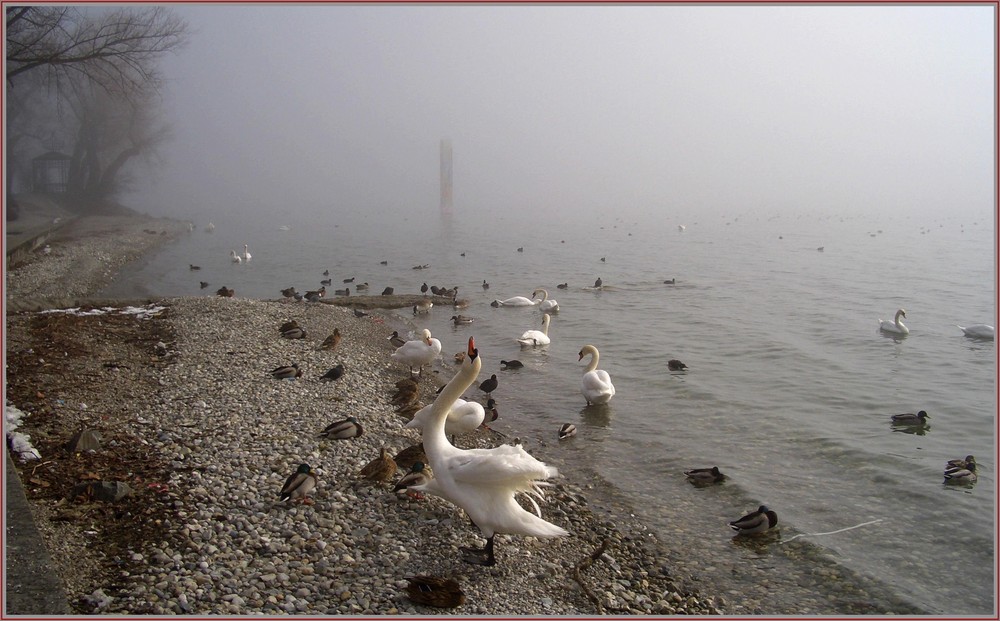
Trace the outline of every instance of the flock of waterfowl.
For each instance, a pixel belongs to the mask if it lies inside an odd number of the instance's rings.
[[[494,421],[497,415],[492,393],[500,382],[495,374],[478,386],[488,399],[487,406],[459,398],[476,381],[482,365],[474,339],[470,337],[467,350],[454,356],[461,368],[430,405],[414,404],[416,391],[401,387],[393,401],[401,414],[411,416],[405,427],[421,430],[422,443],[409,448],[420,454],[406,460],[408,470],[392,489],[418,499],[424,492],[436,495],[462,508],[486,538],[484,549],[464,549],[466,562],[487,565],[495,564],[494,534],[503,533],[541,537],[566,536],[565,530],[541,518],[541,512],[534,498],[541,498],[548,479],[557,475],[557,470],[534,458],[519,444],[483,449],[462,449],[454,445],[455,437],[486,426],[488,409]],[[419,375],[440,356],[443,344],[424,328],[415,340],[404,340],[395,330],[388,339],[395,349],[389,358]],[[542,347],[552,343],[548,333],[552,317],[561,308],[545,289],[537,288],[530,297],[518,296],[491,302],[492,307],[538,306],[542,312],[541,329],[527,329],[517,340],[522,347]],[[596,346],[587,343],[579,352],[578,360],[590,359],[582,377],[581,390],[588,406],[608,404],[616,392],[608,372],[598,369],[600,354]],[[307,501],[316,486],[316,477],[309,464],[302,464],[287,479],[279,494],[280,501]],[[778,525],[777,513],[762,504],[758,509],[728,523],[738,536],[759,535]],[[387,483],[397,472],[401,455],[392,458],[384,450],[358,474],[377,483]],[[975,459],[972,455],[946,463],[944,483],[969,485],[977,480]],[[330,424],[319,434],[330,439],[348,439],[361,436],[364,430],[358,420],[350,417]],[[688,481],[698,486],[718,484],[728,478],[715,466],[684,471]],[[893,427],[918,428],[927,426],[929,415],[922,411],[891,416]],[[899,309],[891,322],[879,318],[879,331],[904,337],[910,330],[902,322],[906,310]],[[458,289],[430,286],[424,281],[419,291],[452,299],[454,308],[464,308],[469,302],[457,299]],[[325,279],[320,289],[300,294],[292,287],[281,291],[283,296],[314,302],[324,296],[333,279]],[[960,328],[968,338],[994,339],[994,327],[983,323]],[[296,379],[303,373],[295,363],[274,369],[270,374],[277,379]],[[297,339],[307,336],[303,327],[285,324],[280,330],[282,338]],[[435,304],[429,299],[412,306],[413,315],[427,315]],[[345,373],[341,363],[319,378],[334,382]],[[558,430],[560,441],[574,436],[578,430],[568,422]],[[341,337],[338,329],[324,341],[321,348],[335,349]],[[666,363],[670,372],[683,373],[689,367],[673,358]],[[233,263],[252,259],[246,244],[242,256],[231,250]],[[455,314],[450,319],[457,325],[470,325],[474,318]],[[502,369],[515,369],[524,366],[517,360],[502,360]],[[524,496],[535,510],[529,513],[516,501],[516,496]],[[217,295],[234,296],[234,291],[223,286]],[[597,278],[592,289],[603,289],[603,280]],[[334,291],[338,295],[350,295],[350,288]],[[482,289],[489,289],[489,283],[483,279]],[[412,269],[426,269],[428,265],[417,265]],[[367,282],[355,287],[367,290]],[[663,282],[675,285],[675,278]],[[556,287],[566,290],[567,282]],[[392,294],[391,286],[382,295]]]

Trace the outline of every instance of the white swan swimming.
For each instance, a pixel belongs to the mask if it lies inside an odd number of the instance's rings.
[[[525,331],[520,338],[517,339],[520,344],[524,346],[531,346],[548,345],[551,341],[547,333],[551,317],[548,313],[543,315],[543,327],[541,331],[533,329]]]
[[[599,352],[595,346],[588,344],[580,350],[578,360],[582,360],[586,355],[591,355],[591,360],[583,375],[581,391],[587,401],[587,405],[608,403],[615,394],[615,388],[608,373],[603,370],[598,370]]]
[[[449,411],[445,422],[444,431],[446,435],[453,438],[457,435],[476,431],[485,419],[485,408],[479,403],[462,399],[456,399]],[[423,430],[430,417],[433,404],[421,408],[404,427]]]
[[[895,315],[894,321],[890,322],[879,319],[880,326],[880,330],[887,332],[899,334],[909,334],[909,329],[901,322],[900,317],[907,317],[904,309],[898,309]]]
[[[541,289],[536,289],[533,293],[531,299],[523,296],[517,296],[502,300],[497,299],[492,302],[491,306],[496,307],[507,306],[516,307],[533,306],[537,305],[541,302],[533,299],[538,294],[544,290]]]
[[[963,331],[966,336],[976,338],[993,340],[995,336],[995,330],[994,326],[983,324],[976,324],[965,327],[958,325],[957,327]]]
[[[533,293],[533,297],[540,292],[542,294],[542,298],[538,304],[539,308],[542,312],[559,312],[559,305],[556,300],[548,298],[548,293],[545,289],[539,288]]]
[[[252,258],[252,257],[248,250],[248,246],[246,243],[244,246],[244,252],[242,256],[243,260],[249,262]]]
[[[482,365],[474,341],[470,336],[466,358],[461,368],[435,399],[422,431],[423,446],[434,476],[429,482],[409,488],[438,496],[462,508],[487,539],[484,549],[464,548],[466,562],[489,566],[495,564],[494,535],[500,533],[539,537],[568,536],[567,530],[542,519],[537,504],[529,495],[541,497],[542,487],[550,485],[544,480],[558,475],[558,470],[534,458],[520,446],[502,445],[495,448],[463,450],[450,444],[445,433],[446,420],[453,404],[475,382]],[[520,506],[514,496],[524,492],[539,515],[532,514]]]
[[[422,375],[422,367],[431,363],[440,354],[442,347],[441,343],[437,338],[432,338],[430,330],[424,329],[422,333],[422,339],[408,341],[398,348],[390,357],[398,362],[409,365],[411,373],[413,366],[418,366],[420,375]]]
[[[230,254],[231,260],[232,262],[237,263],[241,263],[242,260],[235,250],[231,250]]]

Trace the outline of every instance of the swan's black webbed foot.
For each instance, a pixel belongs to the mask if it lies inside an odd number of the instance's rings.
[[[462,559],[467,563],[485,566],[492,566],[496,564],[496,560],[494,554],[494,543],[492,535],[487,541],[483,549],[466,547],[460,547],[465,554]]]

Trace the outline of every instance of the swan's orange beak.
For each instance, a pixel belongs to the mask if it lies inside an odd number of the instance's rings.
[[[474,337],[469,337],[468,349],[467,354],[470,360],[473,359],[478,355],[478,351],[475,346]]]

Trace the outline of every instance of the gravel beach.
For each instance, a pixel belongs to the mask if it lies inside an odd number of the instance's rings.
[[[391,401],[396,382],[409,372],[389,359],[392,315],[375,312],[359,319],[349,308],[292,301],[211,297],[105,302],[83,298],[105,287],[119,267],[185,231],[183,223],[165,220],[158,234],[148,220],[122,220],[52,240],[50,255],[39,254],[7,274],[7,401],[27,414],[23,426],[42,459],[16,462],[37,522],[76,612],[104,614],[290,614],[421,615],[445,613],[470,615],[727,614],[725,601],[696,593],[690,581],[671,564],[672,554],[618,503],[592,505],[588,485],[563,472],[540,504],[543,517],[571,532],[560,540],[498,535],[496,567],[480,567],[460,561],[460,546],[482,546],[483,538],[460,509],[438,498],[413,499],[358,475],[384,446],[392,454],[419,442],[419,432],[409,429]],[[457,608],[437,608],[414,602],[407,594],[409,578],[419,575],[456,579],[466,598]],[[281,485],[300,463],[309,463],[319,476],[312,504],[278,503]],[[365,428],[362,437],[333,441],[318,434],[327,424],[353,415]],[[99,432],[100,449],[73,453],[66,443],[84,427]],[[424,404],[455,369],[449,362],[421,379]],[[457,438],[461,447],[494,446],[507,439],[484,429]],[[295,361],[304,372],[297,380],[275,380],[268,371]],[[281,339],[277,327],[292,318],[307,330],[305,339]],[[93,496],[99,482],[129,493],[115,502],[101,502]],[[347,370],[340,380],[322,383],[319,376],[340,362]],[[334,352],[318,346],[337,327],[344,337]],[[49,308],[105,306],[91,313],[37,312]]]

